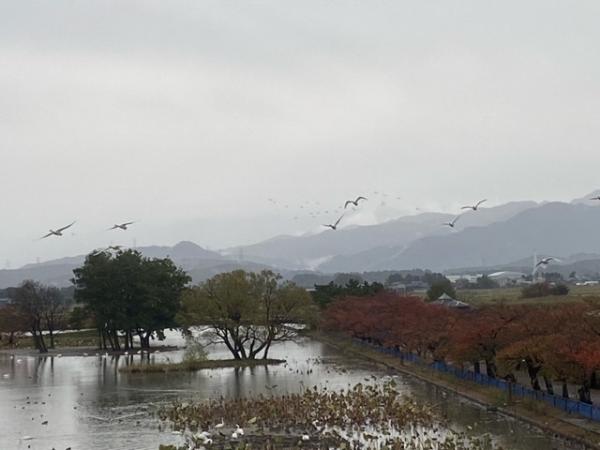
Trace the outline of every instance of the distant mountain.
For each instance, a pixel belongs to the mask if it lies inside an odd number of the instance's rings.
[[[388,258],[392,258],[404,247],[419,239],[429,236],[444,235],[449,231],[440,224],[454,218],[454,215],[438,213],[425,213],[404,217],[375,225],[344,228],[334,231],[325,231],[317,234],[300,236],[280,236],[257,244],[229,249],[225,253],[233,255],[243,253],[244,257],[250,260],[289,269],[312,268],[318,267],[322,271],[332,272],[360,270],[369,270],[372,266],[377,266],[383,255]],[[535,202],[512,202],[498,207],[480,209],[478,212],[466,212],[459,222],[458,227],[469,226],[481,226],[507,219],[523,211],[538,206]]]
[[[45,267],[58,266],[77,266],[83,263],[85,259],[85,255],[80,255],[72,257],[66,257],[48,261],[37,263],[28,264],[21,267],[20,269],[37,269]]]
[[[81,264],[50,264],[44,265],[40,264],[39,267],[30,265],[26,268],[7,270],[0,270],[0,289],[18,286],[23,280],[32,279],[47,284],[59,287],[65,287],[71,284],[70,280],[73,276],[73,270]]]
[[[192,242],[188,241],[182,241],[172,247],[166,246],[151,246],[137,248],[144,256],[152,258],[164,258],[168,257],[174,261],[177,265],[187,270],[193,269],[199,265],[208,263],[213,264],[218,264],[226,259],[220,253],[207,250]]]
[[[600,196],[600,189],[593,191],[586,195],[580,198],[575,199],[570,203],[577,204],[586,204],[592,206],[600,206],[600,201],[596,200],[590,200],[599,196]]]
[[[563,261],[555,267],[559,272],[596,273],[600,267],[600,202],[589,201],[595,192],[569,203],[552,203],[518,202],[462,213],[455,230],[443,226],[453,215],[432,212],[403,217],[376,225],[346,227],[337,231],[325,230],[317,234],[298,236],[280,236],[255,244],[227,249],[222,253],[207,250],[191,242],[183,241],[174,246],[151,246],[138,248],[146,257],[169,257],[192,276],[197,283],[219,273],[236,269],[255,270],[271,269],[289,278],[297,275],[307,283],[329,279],[328,274],[428,269],[438,271],[476,271],[480,273],[499,270],[531,271],[533,255],[559,257]],[[15,270],[0,270],[0,288],[14,286],[27,278],[66,287],[72,277],[72,270],[82,264],[85,256],[81,255],[26,266]]]
[[[597,234],[600,227],[600,208],[576,203],[548,203],[537,207],[528,209],[505,221],[495,223],[485,226],[471,227],[443,236],[430,236],[416,241],[403,250],[399,249],[397,255],[391,258],[384,258],[378,263],[372,265],[372,269],[396,269],[421,267],[439,271],[462,267],[481,267],[507,264],[506,261],[516,261],[534,254],[545,255],[567,255],[575,253],[600,253],[600,239]]]
[[[220,253],[208,250],[207,250],[192,242],[188,241],[182,241],[172,247],[166,246],[150,246],[137,248],[146,256],[153,258],[162,258],[169,257],[174,260],[195,260],[218,259],[223,259],[223,257]]]
[[[81,266],[85,259],[85,255],[73,256],[35,264],[29,264],[18,269],[6,270],[0,270],[0,288],[15,286],[27,279],[33,279],[44,283],[61,287],[69,285],[73,275],[73,269]],[[144,256],[154,258],[162,258],[169,257],[179,266],[188,271],[203,266],[218,266],[227,260],[219,253],[207,250],[192,242],[184,241],[172,247],[166,246],[150,246],[137,248]]]
[[[267,265],[246,261],[223,261],[217,264],[208,264],[196,266],[196,267],[187,271],[194,283],[201,283],[214,276],[221,273],[230,272],[236,270],[244,270],[248,272],[259,272],[263,270],[271,270],[277,273],[281,273],[282,276],[287,277],[291,275],[291,272],[281,271],[273,267]]]

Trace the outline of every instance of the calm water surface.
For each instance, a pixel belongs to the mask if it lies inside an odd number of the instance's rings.
[[[118,372],[118,367],[141,360],[141,355],[102,358],[102,356],[34,357],[0,355],[0,450],[26,449],[63,450],[70,446],[72,450],[157,450],[159,443],[176,443],[179,438],[168,431],[161,431],[155,413],[158,408],[174,400],[201,400],[219,396],[243,396],[267,392],[266,386],[278,385],[274,390],[281,393],[301,391],[305,387],[317,385],[331,389],[341,389],[358,382],[380,382],[393,375],[402,391],[427,403],[437,405],[455,429],[472,428],[472,434],[492,433],[506,449],[517,450],[573,449],[524,424],[485,409],[412,378],[385,371],[363,361],[348,358],[329,346],[305,338],[298,343],[279,344],[273,348],[270,356],[287,360],[288,365],[254,368],[205,370],[194,373],[147,374],[123,374]],[[150,361],[179,361],[182,357],[182,350],[152,354]],[[224,349],[211,346],[211,357],[230,357]],[[175,333],[168,335],[167,344],[183,344],[181,338]]]

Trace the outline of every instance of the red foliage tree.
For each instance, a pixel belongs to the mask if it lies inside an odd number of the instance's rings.
[[[499,366],[514,380],[514,370],[526,369],[534,389],[540,389],[539,377],[543,377],[548,393],[554,393],[553,380],[561,381],[563,396],[568,397],[568,382],[579,384],[579,400],[591,403],[590,390],[596,371],[600,370],[600,310],[594,304],[578,303],[547,306],[533,305],[492,305],[469,311],[459,311],[437,305],[428,304],[418,297],[402,297],[385,291],[371,297],[349,297],[338,300],[325,311],[324,328],[341,332],[382,345],[417,354],[424,358],[435,360],[448,360],[458,364],[472,364],[476,372],[480,372],[480,363],[484,360],[487,374],[491,377],[498,377]]]

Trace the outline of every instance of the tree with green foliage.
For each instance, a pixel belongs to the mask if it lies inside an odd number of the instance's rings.
[[[454,288],[450,280],[443,276],[439,277],[436,277],[432,282],[428,291],[427,292],[427,296],[429,300],[433,301],[439,298],[444,293],[452,297],[456,297],[456,293]]]
[[[536,298],[550,296],[563,296],[569,294],[569,287],[563,284],[559,284],[553,285],[547,282],[542,282],[540,283],[534,283],[529,285],[522,288],[521,292],[522,298]]]
[[[312,293],[313,301],[322,308],[326,307],[336,299],[344,297],[363,297],[372,296],[384,290],[384,286],[380,283],[375,282],[371,283],[365,282],[360,282],[354,279],[350,279],[345,286],[337,284],[333,281],[325,285],[315,285]]]
[[[68,327],[73,330],[81,330],[88,327],[92,327],[96,324],[93,319],[89,314],[85,307],[81,306],[75,306],[71,311],[67,319]]]
[[[500,287],[499,283],[492,279],[487,275],[484,274],[476,279],[475,287],[478,289],[495,289]]]
[[[169,259],[154,259],[144,258],[137,250],[126,250],[115,253],[103,252],[88,255],[83,266],[74,270],[75,298],[78,302],[84,304],[88,314],[94,318],[99,334],[101,348],[121,349],[121,334],[124,341],[123,349],[127,350],[134,347],[134,335],[138,337],[141,348],[149,348],[151,338],[164,339],[164,329],[177,327],[175,317],[180,307],[181,294],[191,279],[183,270],[179,268]]]
[[[220,274],[185,292],[179,317],[180,323],[187,328],[200,325],[207,325],[211,331],[214,341],[225,344],[235,359],[256,359],[262,353],[262,358],[266,359],[272,343],[294,339],[297,335],[297,331],[293,324],[302,323],[311,323],[314,319],[315,308],[308,293],[291,282],[282,282],[280,276],[270,271],[263,271],[259,273],[248,273],[242,270],[238,270]]]

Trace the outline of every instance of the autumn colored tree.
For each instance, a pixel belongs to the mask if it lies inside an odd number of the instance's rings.
[[[382,345],[417,354],[424,358],[437,361],[446,359],[455,364],[471,364],[479,374],[481,361],[485,362],[487,376],[498,377],[500,372],[514,380],[515,371],[524,370],[528,374],[532,388],[542,390],[540,379],[543,379],[546,391],[554,395],[554,381],[562,383],[562,397],[569,398],[568,383],[578,384],[578,400],[591,403],[590,390],[594,382],[596,372],[600,370],[600,304],[593,302],[566,303],[551,305],[493,305],[467,311],[459,311],[427,303],[417,297],[403,297],[389,293],[381,293],[369,298],[346,298],[330,305],[325,312],[323,324],[327,329],[338,331]]]
[[[552,381],[545,366],[548,340],[544,338],[555,329],[557,316],[550,313],[548,309],[535,305],[520,308],[520,316],[508,325],[506,333],[508,337],[498,355],[499,362],[510,372],[516,370],[525,369],[529,376],[532,389],[541,390],[539,375],[544,378],[548,393],[553,394],[554,392]]]
[[[404,297],[388,292],[383,292],[369,298],[350,297],[339,300],[327,309],[324,322],[325,328],[345,332],[355,337],[371,340],[379,344],[401,349],[406,352],[413,352],[425,357],[437,360],[444,359],[449,347],[450,330],[455,320],[455,312],[444,307],[425,303],[420,297]]]
[[[500,349],[507,345],[511,338],[508,328],[510,324],[519,318],[522,313],[521,308],[503,305],[493,305],[484,307],[472,313],[462,316],[459,323],[453,329],[451,356],[455,361],[472,363],[477,373],[480,369],[480,360],[485,362],[487,375],[491,377],[498,377],[497,355]]]

